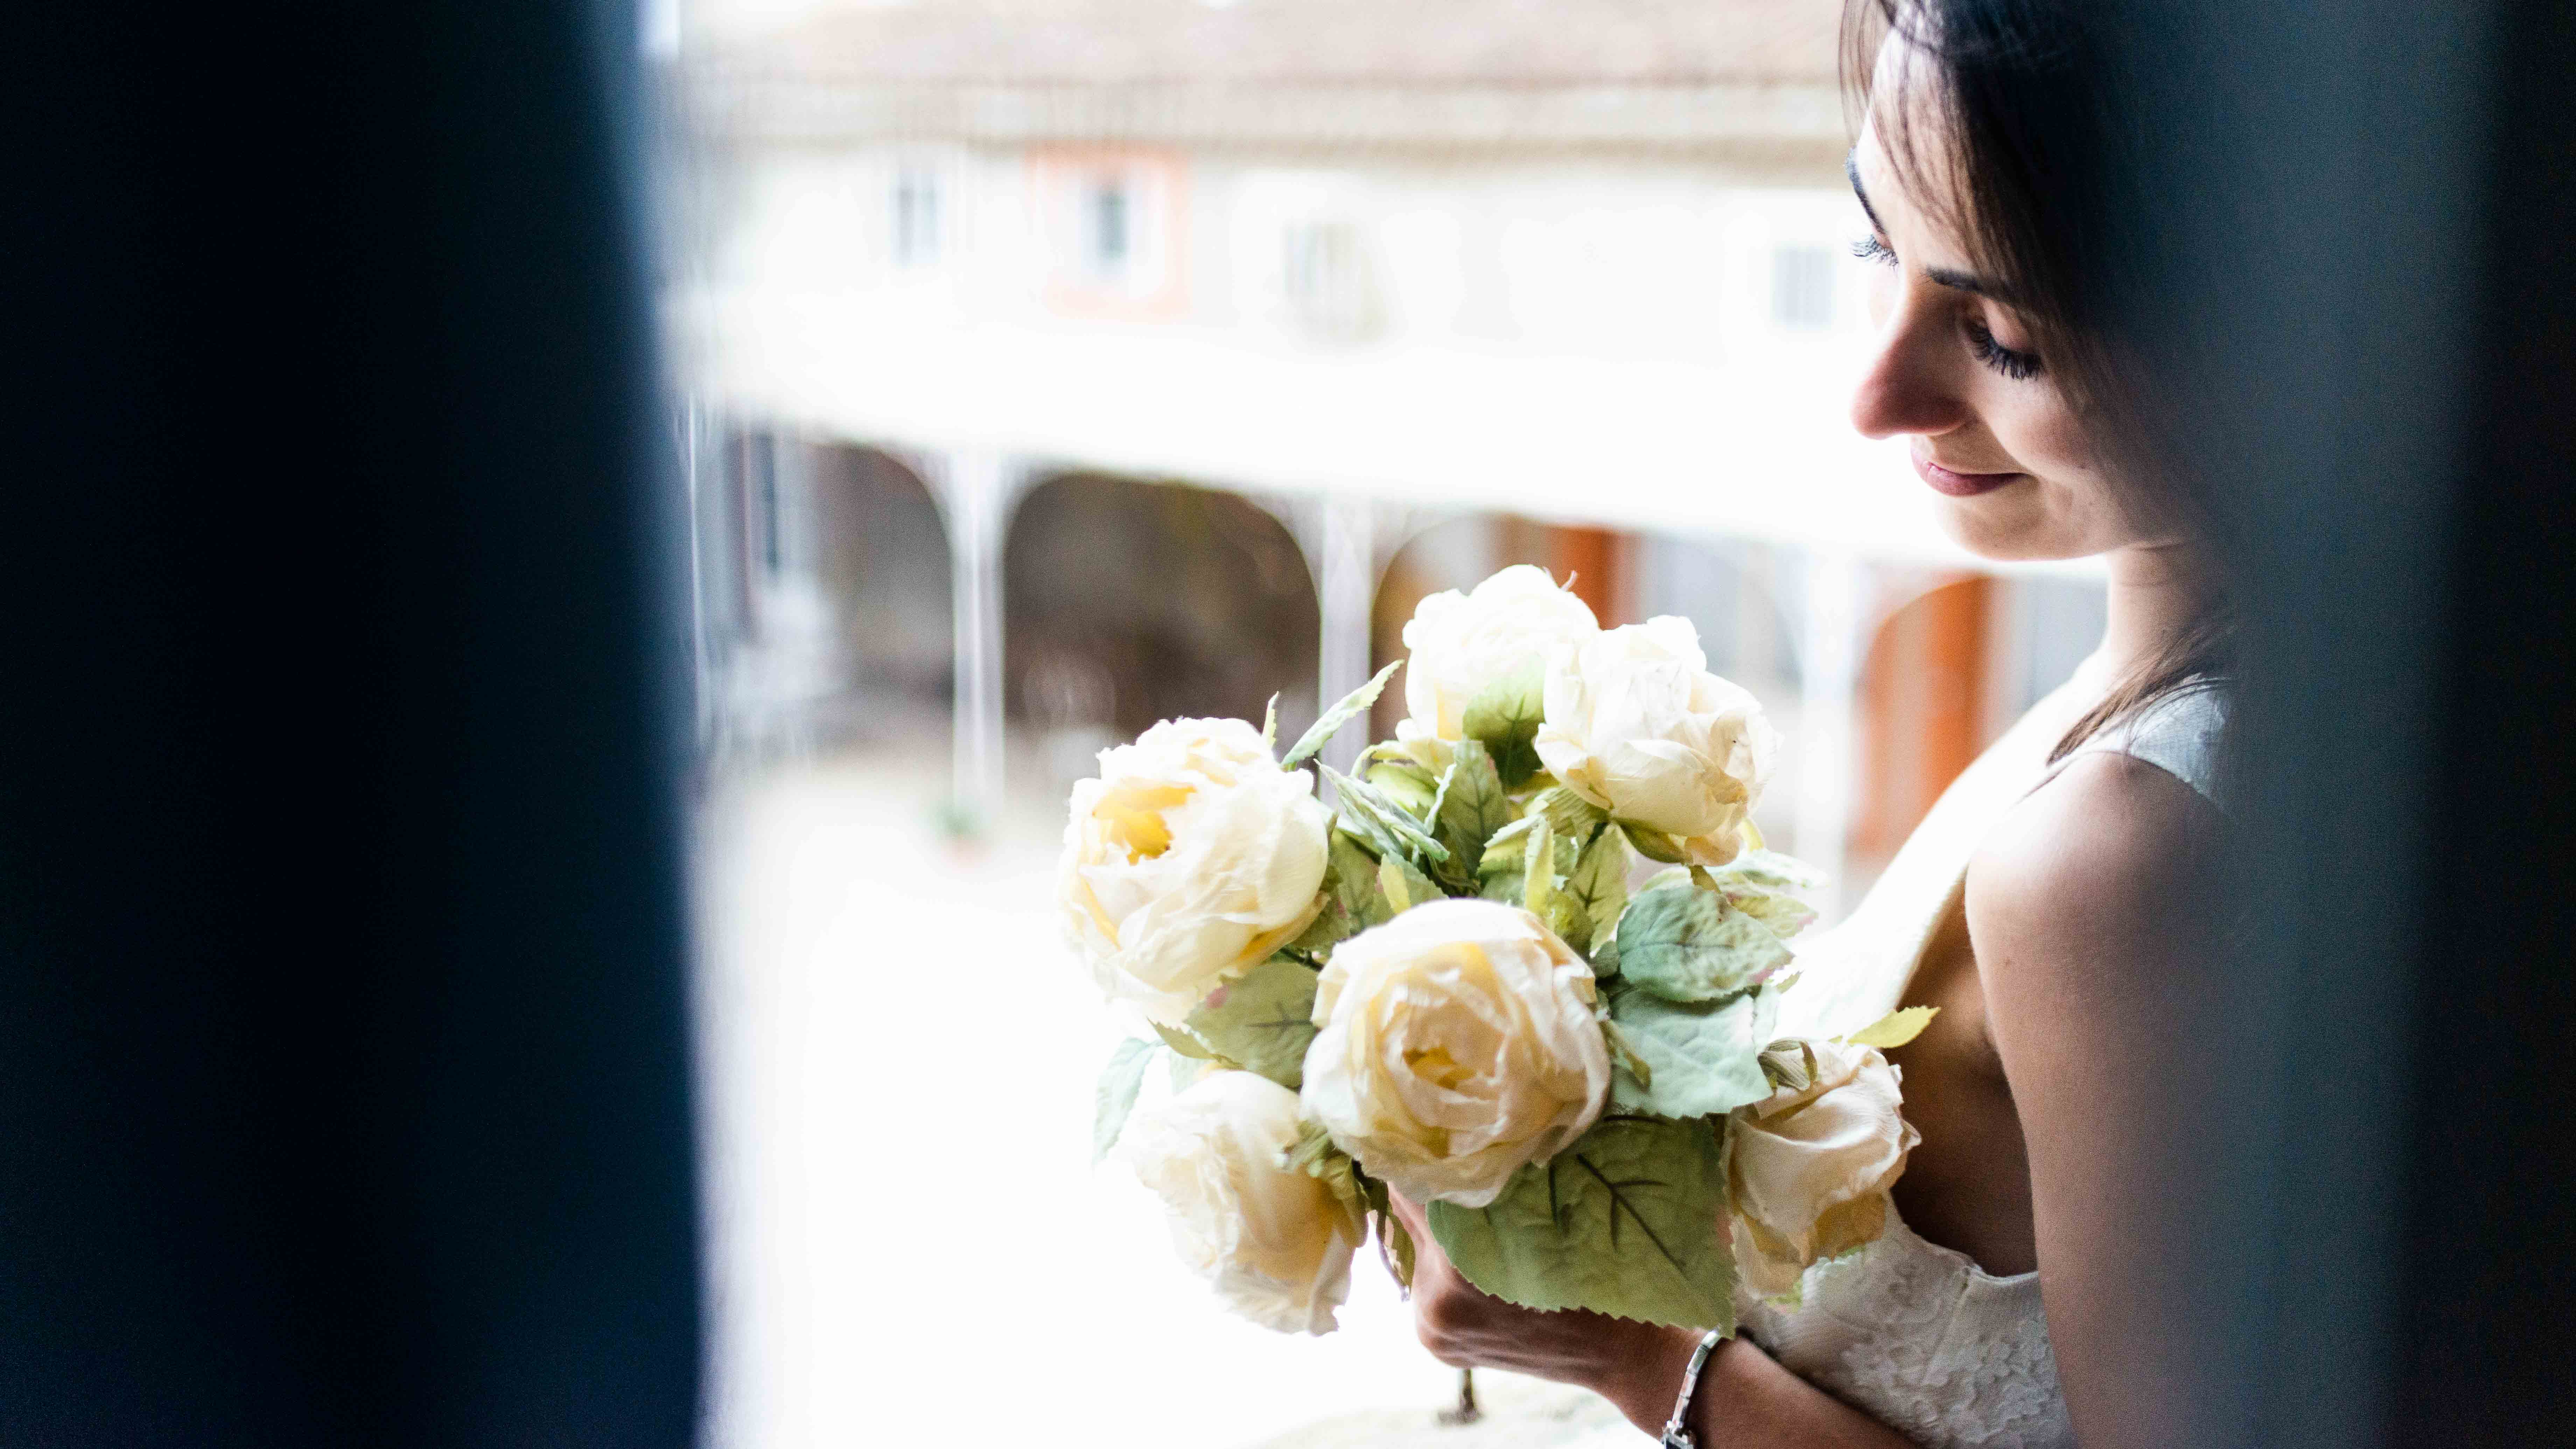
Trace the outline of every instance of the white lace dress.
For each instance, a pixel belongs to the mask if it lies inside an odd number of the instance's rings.
[[[1809,1269],[1797,1305],[1742,1304],[1742,1330],[1800,1376],[1928,1446],[1995,1446],[1999,1449],[2057,1449],[2074,1443],[2048,1336],[2037,1273],[1991,1276],[1962,1253],[1926,1242],[1893,1216],[1885,1236],[1857,1253]],[[2045,759],[2059,738],[2102,694],[2099,665],[2089,660],[2072,681],[2039,703],[1949,788],[1850,919],[1800,953],[1805,982],[1784,999],[1781,1034],[1834,1034],[1863,1025],[1898,1005],[1930,935],[1958,899],[1969,858],[2001,815],[2056,773]],[[2167,770],[2215,800],[2216,739],[2224,721],[2224,695],[2203,686],[2181,693],[2086,743],[2077,753],[2124,752]]]

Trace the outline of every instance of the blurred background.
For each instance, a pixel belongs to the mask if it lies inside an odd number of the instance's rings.
[[[1340,1335],[1292,1341],[1228,1317],[1169,1254],[1156,1205],[1116,1166],[1088,1166],[1092,1078],[1122,1029],[1056,939],[1050,882],[1065,791],[1100,751],[1171,715],[1259,715],[1274,691],[1289,734],[1392,658],[1417,601],[1522,562],[1568,577],[1606,625],[1686,615],[1717,669],[1763,699],[1786,744],[1758,817],[1769,839],[1830,873],[1829,919],[1855,902],[1954,773],[2098,642],[2102,585],[2083,565],[1997,573],[1948,544],[1897,447],[1858,439],[1844,409],[1870,345],[1830,0],[673,0],[645,26],[661,102],[662,296],[689,499],[691,627],[702,782],[700,1015],[710,1208],[711,1442],[740,1449],[945,1440],[1003,1399],[1075,1443],[1217,1446],[1413,1443],[1451,1392],[1378,1267],[1364,1263]],[[1612,1422],[1605,1406],[1498,1380],[1512,1443],[1553,1443]],[[1392,732],[1400,685],[1370,733]]]

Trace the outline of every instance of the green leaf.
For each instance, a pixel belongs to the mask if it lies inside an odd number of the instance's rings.
[[[1404,863],[1400,858],[1388,858],[1379,864],[1379,887],[1393,913],[1399,915],[1408,910],[1416,903]]]
[[[1605,1041],[1616,1067],[1630,1074],[1643,1086],[1651,1088],[1652,1074],[1651,1064],[1639,1055],[1617,1023],[1606,1019],[1601,1023]]]
[[[1479,741],[1463,740],[1457,743],[1455,758],[1443,778],[1433,822],[1435,832],[1470,874],[1478,871],[1489,840],[1512,823],[1512,810],[1492,758]]]
[[[1796,859],[1765,850],[1746,851],[1713,873],[1716,888],[1740,909],[1753,916],[1783,939],[1794,936],[1816,920],[1817,913],[1804,898],[1823,884],[1822,874]]]
[[[1618,923],[1620,970],[1628,980],[1676,1002],[1708,1001],[1730,996],[1753,987],[1793,959],[1792,951],[1757,919],[1733,905],[1722,893],[1675,885],[1649,887],[1628,904]]]
[[[1301,1120],[1299,1140],[1283,1152],[1280,1163],[1283,1168],[1302,1171],[1317,1176],[1324,1161],[1337,1151],[1326,1128],[1311,1119]]]
[[[1383,1193],[1364,1177],[1351,1157],[1334,1145],[1327,1129],[1310,1118],[1300,1121],[1300,1138],[1281,1155],[1280,1164],[1283,1169],[1303,1172],[1325,1184],[1339,1202],[1357,1219],[1366,1217]]]
[[[1621,1109],[1677,1118],[1719,1114],[1769,1095],[1772,1089],[1759,1058],[1770,1039],[1776,1015],[1776,993],[1756,990],[1718,1003],[1676,1003],[1628,983],[1624,977],[1606,985],[1610,1020],[1619,1030],[1625,1048],[1650,1068],[1646,1076],[1613,1069],[1612,1103]]]
[[[1523,897],[1521,902],[1524,908],[1544,919],[1555,896],[1554,839],[1549,823],[1543,815],[1538,815],[1536,825],[1529,835],[1524,850]]]
[[[1319,973],[1294,961],[1274,956],[1216,991],[1186,1019],[1187,1029],[1220,1057],[1296,1091],[1302,1084],[1302,1060],[1317,1031],[1311,1021]]]
[[[1607,813],[1569,788],[1557,785],[1541,792],[1531,800],[1526,813],[1538,814],[1546,818],[1555,834],[1561,838],[1588,840],[1596,829],[1608,820]]]
[[[1812,1084],[1818,1072],[1811,1045],[1803,1040],[1785,1039],[1771,1043],[1760,1055],[1759,1060],[1766,1077],[1774,1088],[1800,1092]]]
[[[1322,766],[1325,776],[1332,781],[1344,817],[1358,816],[1371,843],[1385,842],[1381,857],[1390,851],[1404,857],[1446,861],[1450,852],[1426,831],[1420,821],[1375,787]]]
[[[1503,786],[1516,789],[1538,772],[1540,765],[1535,749],[1535,738],[1543,719],[1544,666],[1533,664],[1484,688],[1468,703],[1462,715],[1463,734],[1480,742],[1491,756]]]
[[[1720,890],[1732,904],[1761,923],[1776,936],[1784,940],[1795,936],[1817,919],[1817,912],[1804,901],[1790,895],[1739,889],[1723,876],[1718,878]]]
[[[1719,1123],[1609,1116],[1549,1162],[1524,1167],[1492,1205],[1478,1210],[1438,1201],[1428,1207],[1432,1234],[1464,1276],[1482,1290],[1512,1303],[1539,1310],[1584,1309],[1671,1327],[1732,1329],[1733,1264],[1724,1229],[1727,1214]]]
[[[1825,880],[1823,873],[1808,863],[1778,852],[1756,849],[1745,851],[1719,870],[1720,879],[1737,878],[1749,886],[1781,894],[1804,894],[1821,888]]]
[[[1402,1289],[1409,1291],[1412,1285],[1417,1255],[1415,1244],[1402,1219],[1389,1209],[1381,1207],[1375,1213],[1379,1242],[1390,1274]]]
[[[1915,1006],[1893,1011],[1870,1025],[1843,1038],[1848,1043],[1885,1050],[1901,1047],[1919,1035],[1938,1013],[1939,1007]]]
[[[1328,867],[1323,887],[1323,903],[1316,918],[1289,948],[1316,957],[1326,955],[1334,944],[1391,917],[1379,889],[1377,878],[1378,860],[1358,841],[1338,828],[1329,833]]]
[[[1622,835],[1617,831],[1598,830],[1581,853],[1567,881],[1564,894],[1579,905],[1586,919],[1583,942],[1577,945],[1578,951],[1609,941],[1627,903],[1628,852]]]
[[[1443,877],[1427,876],[1408,862],[1398,862],[1412,906],[1442,899],[1452,894]]]
[[[1480,857],[1477,876],[1477,894],[1484,898],[1514,905],[1521,905],[1524,889],[1526,847],[1530,832],[1537,823],[1535,818],[1523,818],[1512,822],[1488,840]]]
[[[1588,948],[1589,920],[1578,900],[1560,888],[1553,893],[1540,919],[1545,925],[1579,955]]]
[[[1220,1061],[1219,1055],[1184,1029],[1176,1029],[1157,1022],[1149,1022],[1155,1032],[1171,1050],[1183,1057],[1206,1061]]]
[[[1423,821],[1433,820],[1438,783],[1429,773],[1411,764],[1381,763],[1371,764],[1361,771],[1361,777],[1412,816]]]
[[[1374,815],[1358,807],[1347,805],[1336,814],[1337,833],[1346,835],[1359,843],[1369,860],[1366,876],[1374,891],[1377,862],[1384,859],[1403,859],[1408,854],[1404,841],[1380,823]]]
[[[1381,669],[1370,681],[1348,695],[1327,710],[1281,760],[1283,768],[1295,768],[1318,752],[1340,728],[1372,706],[1392,674],[1404,661],[1398,660]]]
[[[1144,1072],[1152,1058],[1153,1044],[1139,1038],[1121,1040],[1099,1077],[1095,1091],[1094,1166],[1104,1159],[1115,1145],[1139,1095]]]
[[[1687,858],[1679,842],[1671,836],[1622,821],[1619,827],[1642,856],[1653,861],[1669,864],[1682,864]]]
[[[1265,749],[1275,750],[1276,744],[1279,694],[1274,692],[1266,706],[1262,734]]]
[[[1593,924],[1587,910],[1587,898],[1572,893],[1567,886],[1579,863],[1574,842],[1555,835],[1545,817],[1534,812],[1528,817],[1535,825],[1522,839],[1524,863],[1519,879],[1520,892],[1517,902],[1580,954],[1589,947]],[[1495,889],[1499,877],[1480,877],[1482,892],[1488,899],[1511,899]]]

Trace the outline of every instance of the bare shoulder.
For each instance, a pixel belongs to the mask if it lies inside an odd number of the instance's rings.
[[[1971,937],[1991,995],[2010,998],[2016,985],[2046,991],[2098,983],[2106,971],[2116,981],[2127,964],[2145,965],[2194,944],[2204,871],[2221,819],[2216,809],[2189,785],[2161,768],[2119,753],[2083,755],[2009,813],[1986,838],[1969,866],[1966,897]]]
[[[2205,1266],[2205,1228],[2224,1175],[2207,1173],[2204,1132],[2234,1075],[2225,1071],[2230,993],[2214,923],[2222,900],[2208,874],[2223,817],[2194,788],[2160,767],[2123,754],[2087,753],[2018,805],[1989,836],[1968,869],[1968,924],[1985,1007],[2027,1149],[2034,1244],[2051,1339],[2076,1436],[2083,1442],[2174,1443],[2158,1426],[2179,1423],[2160,1403],[2175,1348],[2193,1331],[2178,1284]]]

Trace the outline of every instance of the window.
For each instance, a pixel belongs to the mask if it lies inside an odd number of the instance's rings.
[[[1186,311],[1188,193],[1185,168],[1179,157],[1163,152],[1090,146],[1033,149],[1029,156],[1029,194],[1045,248],[1042,305],[1059,316],[1169,321]]]
[[[1775,324],[1790,330],[1824,330],[1834,322],[1836,270],[1832,251],[1819,246],[1787,246],[1775,250],[1773,270],[1773,308]]]
[[[1124,178],[1106,177],[1095,180],[1087,192],[1084,217],[1086,258],[1094,274],[1108,279],[1122,276],[1127,270],[1133,250],[1131,193]]]
[[[907,168],[897,173],[892,194],[892,259],[898,267],[919,267],[933,264],[939,259],[941,244],[940,192],[936,175],[924,169]]]

